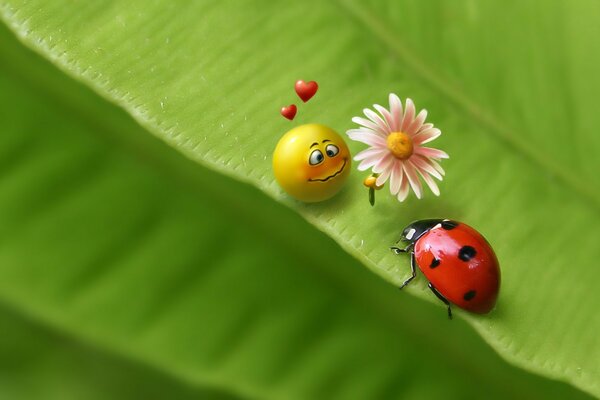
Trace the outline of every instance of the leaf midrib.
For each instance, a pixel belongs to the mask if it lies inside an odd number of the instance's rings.
[[[558,178],[557,181],[566,186],[583,201],[591,206],[596,212],[600,212],[600,193],[590,185],[565,169],[551,158],[547,157],[534,146],[522,139],[522,135],[515,134],[515,130],[502,123],[494,114],[484,109],[474,101],[472,101],[465,90],[459,90],[459,85],[454,82],[429,65],[413,51],[407,47],[397,33],[389,27],[385,18],[375,14],[366,8],[351,0],[337,0],[338,5],[373,36],[387,47],[397,59],[405,63],[419,79],[446,98],[462,112],[480,125],[495,138],[524,156],[532,164]]]

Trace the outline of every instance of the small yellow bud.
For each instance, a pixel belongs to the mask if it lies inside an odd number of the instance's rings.
[[[379,190],[384,186],[382,185],[380,186],[376,185],[376,183],[377,175],[370,175],[365,179],[363,183],[365,187],[376,189],[374,190]]]

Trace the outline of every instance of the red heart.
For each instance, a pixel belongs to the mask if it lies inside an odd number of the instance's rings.
[[[295,85],[295,90],[299,97],[305,102],[312,98],[316,93],[318,89],[318,85],[315,81],[305,82],[302,80],[298,80]]]
[[[297,108],[296,105],[292,104],[286,107],[282,107],[280,112],[282,116],[290,120],[293,120],[297,112]]]

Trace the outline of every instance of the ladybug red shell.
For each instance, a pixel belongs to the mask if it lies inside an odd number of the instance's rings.
[[[391,247],[398,254],[408,251],[411,255],[411,262],[412,274],[403,284],[401,288],[410,282],[416,275],[416,265],[429,281],[429,287],[437,297],[448,306],[448,316],[452,316],[449,302],[471,312],[483,314],[492,310],[495,305],[500,285],[500,271],[497,258],[491,246],[479,232],[464,223],[450,220],[431,219],[415,221],[405,228],[400,239],[408,244],[405,248]]]

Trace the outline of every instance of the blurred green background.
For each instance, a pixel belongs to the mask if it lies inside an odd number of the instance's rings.
[[[597,52],[594,25],[576,22],[599,15],[599,6],[589,2],[510,2],[495,6],[471,2],[349,2],[293,4],[217,2],[7,2],[0,3],[4,24],[0,30],[0,399],[230,399],[454,399],[505,398],[578,399],[600,394],[600,362],[595,261],[599,255],[598,135],[594,135]],[[390,90],[416,98],[417,107],[428,107],[444,133],[439,145],[451,154],[441,199],[412,200],[401,206],[383,194],[371,210],[358,172],[338,199],[310,207],[290,201],[273,183],[269,156],[279,136],[292,125],[277,115],[278,107],[294,101],[292,86],[295,78],[316,79],[323,86],[313,101],[301,107],[295,124],[315,120],[344,131],[361,108],[385,100]],[[408,260],[392,259],[386,249],[408,220],[433,215],[465,219],[482,229],[498,250],[505,279],[498,310],[485,318],[461,313],[451,323],[425,288],[424,278],[405,294],[394,288],[407,274]]]

